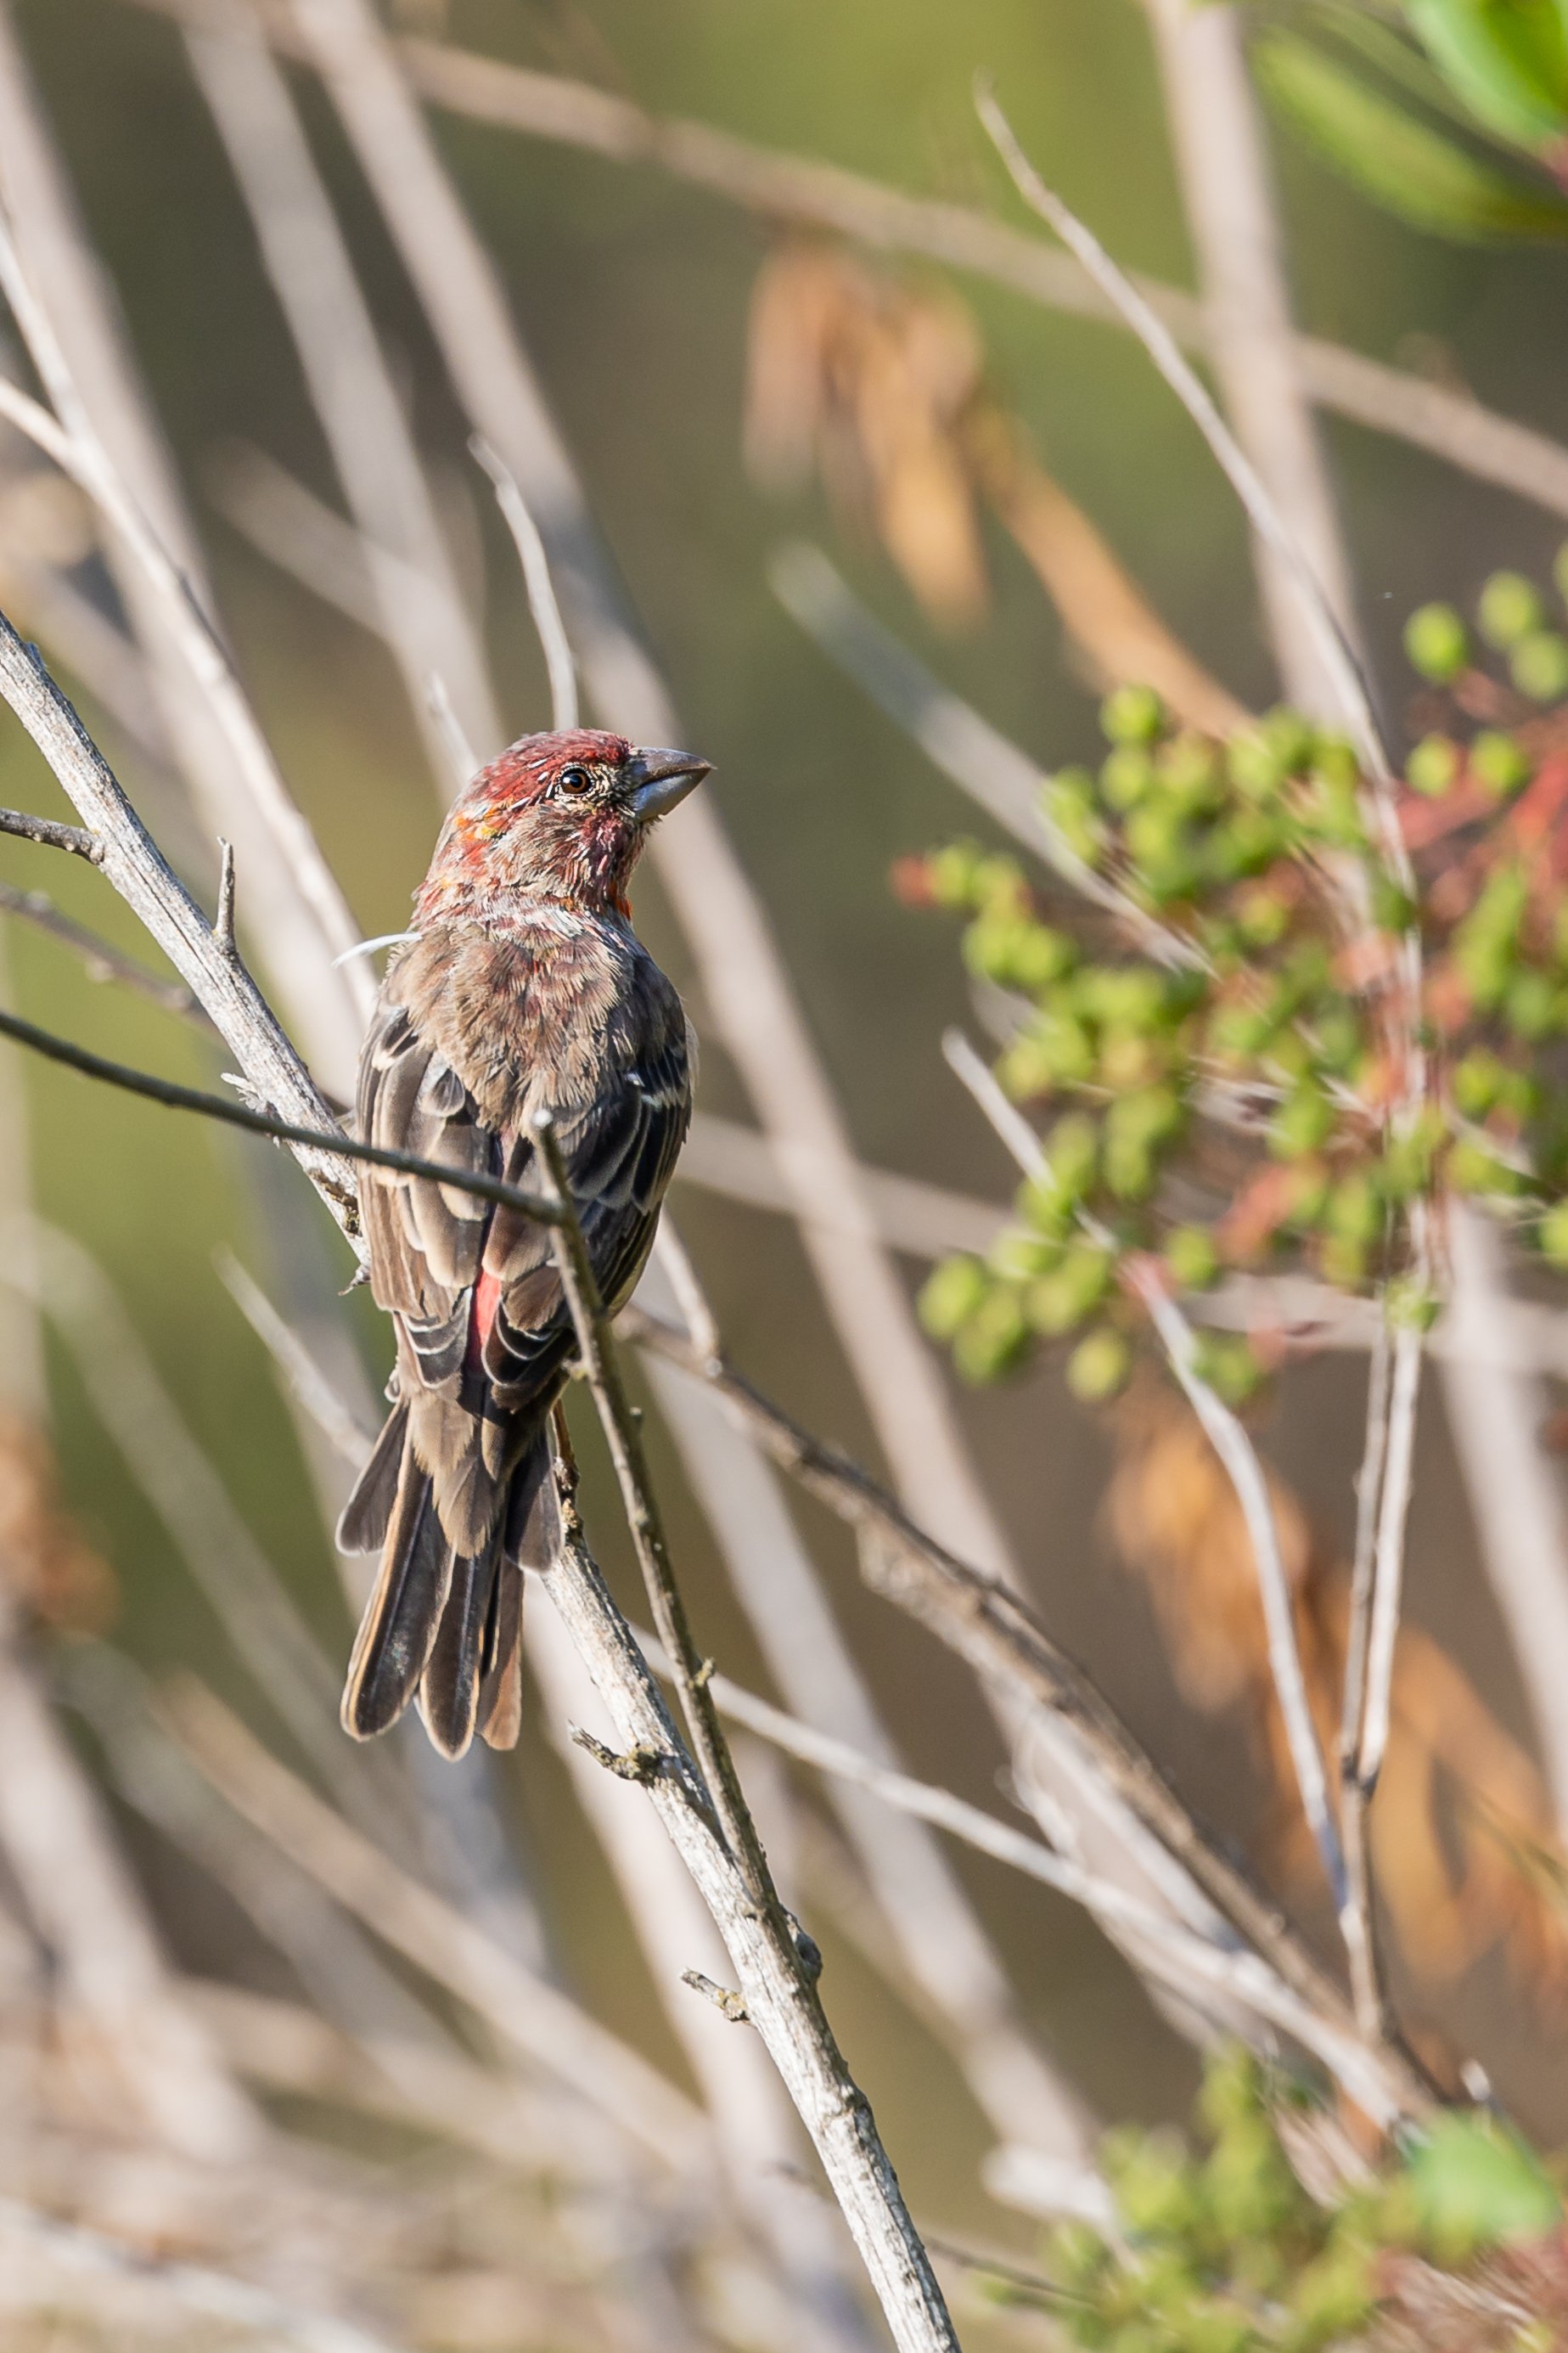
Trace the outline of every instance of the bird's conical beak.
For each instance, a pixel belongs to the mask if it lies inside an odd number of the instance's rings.
[[[638,824],[647,824],[672,810],[710,771],[710,764],[683,752],[668,749],[638,748],[626,765],[630,786],[629,804]]]

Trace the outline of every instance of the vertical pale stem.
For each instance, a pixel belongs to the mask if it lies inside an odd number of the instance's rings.
[[[1227,0],[1199,6],[1187,0],[1146,0],[1162,71],[1186,217],[1195,254],[1215,374],[1231,426],[1287,522],[1342,625],[1354,628],[1349,568],[1310,400],[1300,368],[1272,176],[1257,100],[1248,77],[1239,13]],[[1255,536],[1253,556],[1286,697],[1321,721],[1338,721],[1342,712],[1302,604],[1300,586],[1273,547]]]

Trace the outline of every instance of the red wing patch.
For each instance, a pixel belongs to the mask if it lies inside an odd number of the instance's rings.
[[[495,1323],[502,1290],[501,1279],[488,1271],[481,1271],[473,1287],[470,1307],[466,1358],[468,1367],[477,1367],[482,1357],[485,1344]]]

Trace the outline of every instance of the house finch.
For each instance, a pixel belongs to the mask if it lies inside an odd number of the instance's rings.
[[[696,1046],[677,992],[632,933],[626,890],[649,827],[702,779],[709,764],[679,752],[634,748],[614,733],[574,731],[524,737],[475,778],[447,818],[406,937],[394,951],[362,1055],[356,1121],[363,1139],[540,1188],[530,1123],[551,1113],[600,1293],[612,1312],[631,1293],[652,1245],[659,1208],[689,1123]],[[339,1525],[341,1546],[382,1556],[350,1664],[341,1715],[350,1734],[366,1739],[394,1724],[415,1694],[432,1741],[449,1757],[463,1754],[476,1731],[498,1747],[518,1737],[522,1567],[550,1565],[558,1531],[547,1422],[574,1359],[574,1330],[545,1227],[457,1189],[366,1167],[361,1198],[374,1295],[396,1326],[391,1412]]]

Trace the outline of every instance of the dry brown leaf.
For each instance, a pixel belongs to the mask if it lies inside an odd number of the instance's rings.
[[[828,247],[793,241],[781,247],[759,273],[752,306],[745,432],[746,460],[755,479],[774,491],[795,490],[817,474],[845,522],[874,530],[928,614],[948,626],[972,621],[984,610],[988,587],[978,512],[989,506],[1021,547],[1099,687],[1133,681],[1152,685],[1182,723],[1207,733],[1225,734],[1247,722],[1247,711],[1193,659],[1148,604],[1094,525],[1034,458],[1021,427],[985,383],[983,351],[970,313],[949,291],[909,285]]]
[[[1409,1964],[1427,1980],[1450,1980],[1495,1947],[1503,1950],[1521,1984],[1554,2001],[1568,1994],[1568,1868],[1545,1788],[1533,1764],[1491,1714],[1460,1667],[1431,1637],[1406,1622],[1395,1654],[1391,1743],[1370,1820],[1378,1889]],[[1233,1487],[1188,1407],[1165,1393],[1145,1389],[1130,1399],[1119,1420],[1120,1461],[1108,1496],[1107,1521],[1122,1557],[1145,1584],[1162,1626],[1179,1690],[1204,1713],[1241,1709],[1268,1767],[1276,1802],[1268,1843],[1281,1869],[1304,1878],[1317,1871],[1316,1852],[1299,1811],[1291,1759],[1272,1683],[1253,1556]],[[1271,1473],[1270,1489],[1295,1609],[1297,1635],[1319,1736],[1330,1757],[1336,1746],[1349,1615],[1348,1570],[1317,1538],[1297,1498]]]
[[[38,1620],[68,1632],[103,1633],[114,1618],[117,1596],[112,1570],[81,1534],[61,1500],[58,1468],[51,1446],[35,1424],[16,1415],[0,1415],[0,1583],[24,1609]]]

